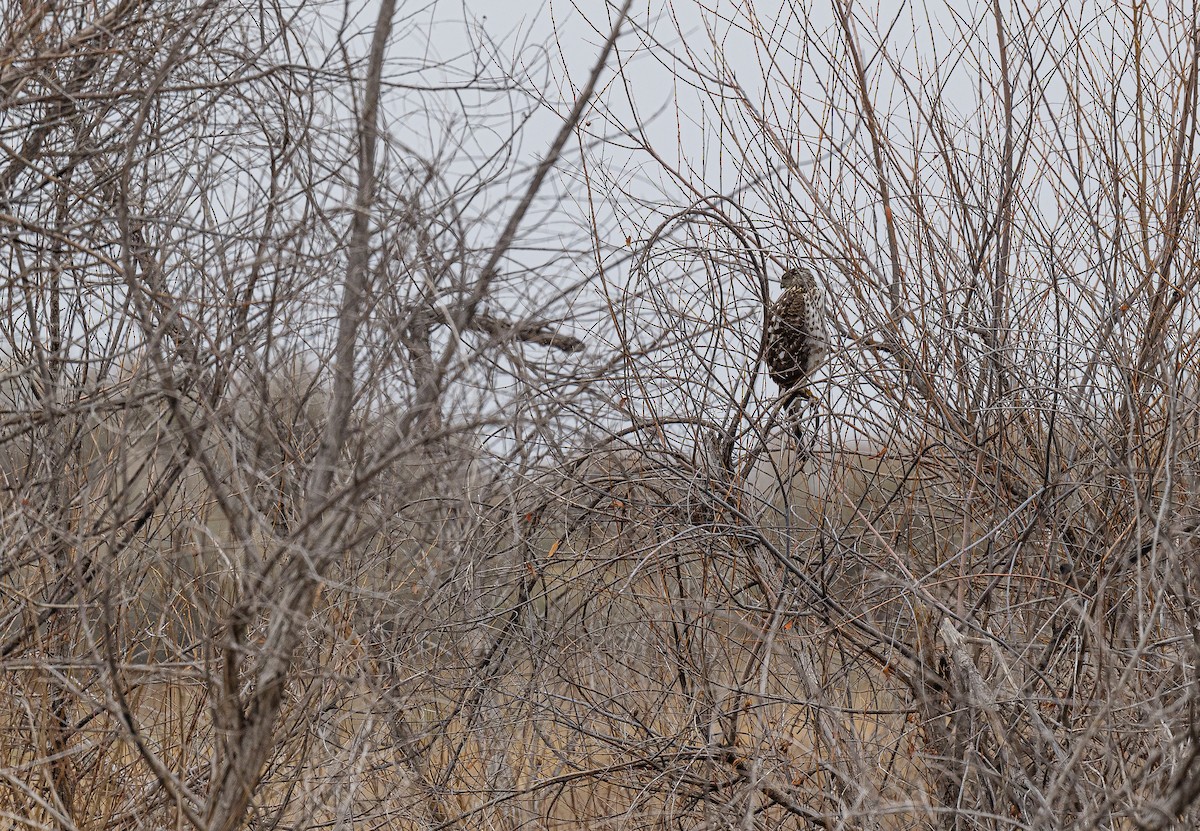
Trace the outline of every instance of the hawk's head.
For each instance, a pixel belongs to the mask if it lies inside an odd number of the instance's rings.
[[[786,270],[780,277],[780,284],[782,289],[787,290],[794,287],[798,287],[810,292],[815,291],[815,278],[812,272],[806,267],[797,265]]]

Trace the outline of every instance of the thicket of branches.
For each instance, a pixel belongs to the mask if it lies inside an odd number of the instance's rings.
[[[731,2],[675,16],[616,6],[577,9],[593,23],[583,75],[575,42],[522,51],[477,23],[446,30],[436,7],[116,3],[9,4],[0,29],[0,212],[6,362],[0,380],[0,828],[665,828],[1170,828],[1200,823],[1197,661],[1197,286],[1200,256],[1194,182],[1200,34],[1196,7],[987,4],[916,11]],[[761,374],[762,309],[783,266],[800,257],[821,271],[832,323],[833,352],[797,431]],[[675,83],[666,111],[643,89],[646,65],[669,66]]]

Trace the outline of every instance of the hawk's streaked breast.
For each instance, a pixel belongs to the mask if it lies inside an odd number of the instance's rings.
[[[780,280],[785,289],[766,312],[766,361],[770,376],[784,394],[803,393],[811,376],[820,365],[827,353],[827,336],[822,303],[812,273],[805,269],[795,268],[786,272]]]

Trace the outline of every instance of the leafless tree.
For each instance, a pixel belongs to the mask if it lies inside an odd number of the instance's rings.
[[[581,279],[569,238],[544,262],[520,250],[554,202],[549,180],[606,67],[626,12],[616,14],[586,83],[560,106],[534,83],[537,63],[502,64],[503,47],[464,21],[463,30],[478,37],[463,56],[438,65],[414,49],[431,25],[424,15],[384,0],[366,25],[350,5],[237,6],[215,1],[162,9],[141,4],[13,4],[7,8],[0,66],[6,157],[0,172],[6,282],[4,409],[5,546],[0,647],[5,665],[2,812],[16,825],[113,828],[185,824],[206,829],[391,815],[396,800],[361,801],[425,765],[408,738],[380,741],[378,726],[396,723],[385,641],[421,574],[452,568],[478,522],[470,506],[491,499],[499,473],[486,448],[528,465],[549,454],[507,452],[587,397],[590,357],[562,317]],[[531,169],[512,149],[534,107],[558,119],[551,140]],[[414,149],[412,112],[429,119],[427,141]],[[445,544],[450,528],[464,531],[462,544]],[[392,772],[375,776],[380,752]]]

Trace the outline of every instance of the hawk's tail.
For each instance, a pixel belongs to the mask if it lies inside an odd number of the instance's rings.
[[[800,447],[807,448],[803,453],[806,458],[816,436],[817,428],[817,417],[815,412],[811,413],[807,412],[817,399],[807,387],[799,386],[787,392],[782,399],[783,408],[786,413],[793,435]]]

